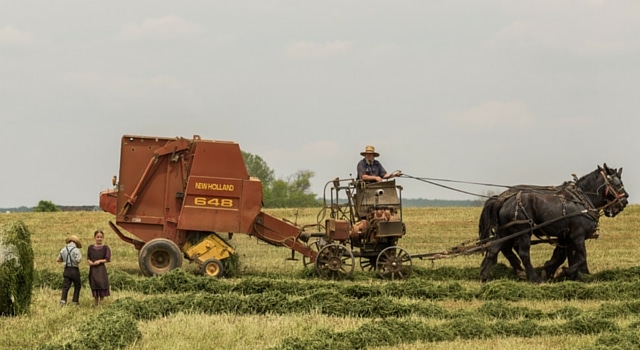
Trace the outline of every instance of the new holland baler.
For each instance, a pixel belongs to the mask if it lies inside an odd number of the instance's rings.
[[[223,261],[236,252],[223,236],[238,233],[248,234],[273,245],[286,247],[312,261],[316,260],[317,252],[300,240],[302,231],[299,227],[262,212],[262,185],[259,179],[250,177],[237,142],[205,140],[196,135],[191,139],[125,135],[121,140],[120,168],[118,177],[113,177],[114,188],[100,192],[100,208],[115,215],[115,223],[110,220],[109,225],[120,239],[133,245],[138,251],[139,267],[145,276],[158,275],[182,265],[183,257],[196,262],[201,268],[202,274],[218,277],[224,273]]]

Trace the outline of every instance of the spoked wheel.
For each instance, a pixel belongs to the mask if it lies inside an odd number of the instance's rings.
[[[329,244],[320,249],[315,264],[316,270],[319,276],[324,279],[344,279],[349,277],[352,275],[354,268],[354,258],[352,252],[342,244],[333,244]]]
[[[320,251],[319,250],[319,241],[317,240],[315,240],[308,245],[309,248],[316,252]],[[313,264],[310,259],[309,257],[303,255],[303,259],[302,257],[304,267],[307,268],[308,268]]]
[[[373,271],[375,268],[375,263],[376,261],[374,257],[360,257],[360,261],[359,259],[361,269],[364,271]]]
[[[390,280],[400,280],[408,278],[412,270],[412,263],[410,255],[403,249],[397,246],[392,246],[382,250],[378,256],[376,263],[376,269],[380,277]]]

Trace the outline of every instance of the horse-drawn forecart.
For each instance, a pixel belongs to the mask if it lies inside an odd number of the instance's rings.
[[[344,278],[352,274],[355,258],[359,259],[361,268],[376,270],[381,277],[389,279],[405,279],[411,274],[412,258],[432,260],[476,253],[485,253],[481,266],[481,280],[489,280],[491,267],[496,264],[498,252],[502,252],[509,261],[518,276],[537,282],[543,280],[533,268],[529,255],[533,235],[539,239],[535,243],[547,242],[556,246],[550,260],[544,264],[543,278],[553,275],[568,258],[569,266],[558,271],[568,279],[579,279],[578,271],[588,272],[586,256],[585,240],[596,237],[600,215],[614,217],[626,207],[628,195],[621,180],[622,169],[610,168],[605,164],[584,176],[557,186],[538,186],[528,185],[504,186],[508,189],[499,195],[488,198],[484,205],[479,222],[479,239],[474,242],[468,242],[441,252],[411,254],[396,244],[407,231],[402,219],[401,187],[393,181],[368,184],[360,181],[335,179],[324,187],[331,185],[330,197],[325,199],[325,209],[317,222],[321,227],[324,218],[325,233],[302,235],[306,239],[315,235],[318,239],[311,241],[310,245],[319,252],[314,266],[321,276],[331,278]],[[323,218],[328,211],[329,217]]]
[[[411,257],[406,250],[396,244],[407,231],[402,219],[402,203],[401,198],[402,186],[396,185],[395,180],[374,183],[368,183],[351,179],[335,179],[325,185],[324,206],[318,216],[317,224],[321,232],[315,233],[302,233],[301,239],[309,241],[312,248],[318,251],[314,266],[321,278],[342,279],[352,275],[356,257],[362,270],[375,270],[380,277],[387,279],[405,279],[410,275],[412,268]],[[305,266],[309,265],[308,259],[304,258]],[[325,196],[329,188],[329,197]]]

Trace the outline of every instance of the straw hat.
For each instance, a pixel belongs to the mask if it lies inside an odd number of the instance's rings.
[[[82,245],[78,237],[74,235],[69,235],[66,239],[65,241],[67,245],[69,242],[73,242],[76,244],[77,248],[81,248],[82,246]]]
[[[379,153],[375,152],[375,147],[370,145],[369,145],[365,147],[365,151],[360,153],[363,157],[364,156],[367,154],[373,154],[374,157],[378,157],[379,155]]]

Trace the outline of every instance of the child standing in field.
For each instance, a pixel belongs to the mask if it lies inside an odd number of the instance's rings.
[[[72,304],[79,305],[79,299],[81,284],[79,265],[82,257],[79,248],[82,247],[81,243],[77,236],[71,235],[65,239],[66,246],[62,248],[57,258],[58,262],[64,263],[63,280],[63,285],[60,303],[61,306],[66,306],[69,289],[73,283],[74,289],[72,300]]]
[[[89,245],[87,253],[87,260],[90,267],[89,274],[89,281],[95,305],[97,305],[102,302],[104,298],[110,295],[109,281],[106,267],[106,263],[110,262],[111,256],[111,252],[109,246],[103,244],[104,238],[104,234],[102,230],[96,230],[94,233],[95,244]]]

